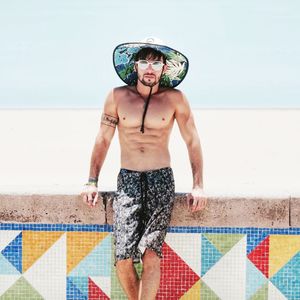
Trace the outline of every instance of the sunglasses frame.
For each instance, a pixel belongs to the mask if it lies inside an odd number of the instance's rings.
[[[150,62],[147,60],[140,60],[136,61],[136,63],[139,67],[142,70],[146,70],[149,66],[150,64],[152,68],[155,71],[160,71],[163,67],[165,64],[161,61],[156,61]],[[147,62],[147,66],[145,68],[140,66],[139,62],[140,63],[141,62]],[[154,63],[155,64],[156,63],[159,62],[161,64],[159,68],[155,67]]]

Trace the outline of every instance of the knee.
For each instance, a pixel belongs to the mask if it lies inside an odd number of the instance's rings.
[[[160,259],[157,254],[153,251],[148,249],[147,248],[144,254],[142,259],[143,261],[143,269],[149,271],[149,272],[154,271],[155,271],[160,268]]]
[[[116,267],[117,271],[123,273],[128,272],[128,270],[132,269],[133,265],[133,261],[132,258],[127,258],[129,259],[123,259],[116,262]]]

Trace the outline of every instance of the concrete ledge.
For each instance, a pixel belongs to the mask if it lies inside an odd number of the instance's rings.
[[[291,227],[300,227],[300,198],[291,198],[290,203],[290,211]]]
[[[289,227],[289,198],[269,198],[238,198],[214,197],[208,198],[208,204],[205,210],[193,213],[188,210],[185,194],[176,194],[176,198],[170,226],[204,226],[219,227],[223,226],[234,227]],[[113,224],[112,197],[109,197],[106,205],[107,219],[108,224]],[[298,205],[300,211],[300,202]]]
[[[97,224],[105,224],[106,220],[103,202],[99,201],[98,205],[93,208],[91,208],[84,204],[79,195],[0,195],[0,223],[60,223],[68,224],[72,223]]]
[[[300,227],[300,198],[290,199],[289,197],[283,198],[221,197],[209,197],[208,201],[208,205],[204,211],[197,212],[193,213],[188,211],[187,207],[185,194],[176,194],[176,199],[171,221],[171,226],[197,226],[218,227],[222,226],[231,227],[291,227]],[[113,215],[112,204],[114,196],[114,192],[101,192],[101,198],[96,207],[90,208],[82,202],[81,196],[77,195],[0,195],[0,223],[63,223],[68,224],[72,223],[91,224],[113,224]]]

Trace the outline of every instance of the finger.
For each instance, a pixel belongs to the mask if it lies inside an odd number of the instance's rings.
[[[83,202],[86,203],[87,203],[87,199],[88,199],[86,194],[83,194]]]
[[[192,209],[194,212],[196,210],[199,202],[199,198],[195,196],[194,196],[193,200]]]
[[[93,201],[93,198],[91,193],[89,193],[88,196],[88,204],[90,207]]]
[[[98,192],[96,192],[92,205],[95,206],[96,202],[97,204],[98,198]]]

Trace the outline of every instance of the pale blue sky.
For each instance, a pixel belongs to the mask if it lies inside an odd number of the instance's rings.
[[[156,36],[164,40],[171,46],[183,52],[190,59],[190,68],[187,77],[178,88],[184,91],[193,108],[270,107],[300,107],[300,0],[294,0],[184,0],[154,0],[150,1],[132,0],[1,0],[0,8],[0,108],[58,108],[62,107],[79,108],[102,108],[104,98],[111,88],[123,84],[115,73],[112,63],[112,51],[118,43],[140,40],[147,36]]]

